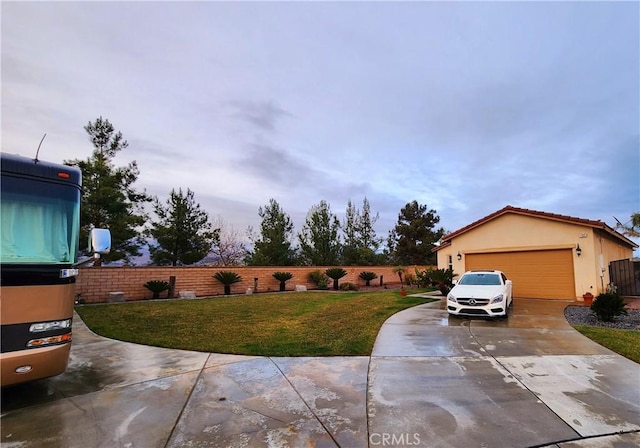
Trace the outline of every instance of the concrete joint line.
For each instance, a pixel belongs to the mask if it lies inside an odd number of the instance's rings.
[[[631,430],[627,431],[623,431],[607,433],[586,436],[582,436],[574,438],[556,441],[551,443],[556,445],[558,444],[568,443],[585,440],[595,439],[596,440],[605,437],[627,434],[631,434],[640,433],[640,430]],[[548,442],[543,444],[527,447],[530,448],[543,448],[552,446]]]
[[[545,402],[543,401],[541,397],[537,395],[523,382],[501,362],[495,357],[491,351],[487,350],[485,346],[481,344],[479,340],[476,337],[472,330],[472,321],[468,320],[468,326],[469,334],[478,345],[489,355],[486,356],[490,357],[507,372],[511,375],[511,377],[515,380],[525,389],[531,394],[539,401],[551,412],[559,419],[573,432],[577,435],[580,436],[578,432]],[[558,441],[554,443],[560,443],[564,441]],[[534,446],[529,448],[535,448]]]
[[[193,395],[197,385],[201,378],[211,355],[213,354],[209,353],[207,357],[204,361],[201,368],[200,368],[189,393],[185,400],[183,405],[177,417],[165,444],[165,448],[169,447],[169,443],[173,437],[178,425],[181,420],[184,413]]]
[[[302,401],[313,416],[318,422],[334,442],[337,447],[340,448],[339,444],[332,433],[326,425],[322,421],[314,411],[313,409],[300,393],[295,386],[289,379],[279,366],[271,357],[267,357],[273,364],[297,395]]]
[[[372,355],[369,355],[367,363],[367,372],[365,388],[365,409],[366,427],[367,447],[371,446],[370,445],[370,429],[369,408],[369,401],[370,395],[369,391],[371,370],[371,365]]]

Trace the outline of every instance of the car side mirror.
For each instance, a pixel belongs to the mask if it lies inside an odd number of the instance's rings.
[[[455,285],[458,283],[458,280],[454,279],[453,281],[452,279],[452,284]]]
[[[110,250],[111,244],[111,238],[110,231],[106,229],[95,228],[90,230],[88,245],[91,251],[95,253],[102,254],[108,254]]]

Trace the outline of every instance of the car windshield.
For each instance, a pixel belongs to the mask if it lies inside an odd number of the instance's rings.
[[[483,285],[487,286],[492,285],[501,285],[500,277],[498,274],[486,273],[471,273],[463,276],[460,280],[458,284],[463,285]]]

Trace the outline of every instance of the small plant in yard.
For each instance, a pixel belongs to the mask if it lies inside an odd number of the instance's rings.
[[[358,277],[365,281],[365,286],[370,286],[370,281],[375,279],[379,276],[376,273],[368,271],[364,271],[366,272],[361,272]]]
[[[425,275],[430,279],[432,286],[436,286],[440,291],[442,295],[446,296],[449,292],[453,286],[453,279],[459,274],[455,274],[451,268],[446,269],[431,269],[427,270]]]
[[[289,279],[293,278],[293,274],[289,272],[276,272],[272,274],[273,277],[280,282],[280,291],[285,291],[286,281],[291,280]]]
[[[320,270],[316,270],[309,273],[308,276],[309,281],[313,282],[319,289],[324,290],[328,289],[328,282],[325,273]]]
[[[599,320],[606,322],[612,322],[614,318],[620,315],[626,315],[628,314],[624,307],[624,299],[615,293],[601,293],[597,297],[593,302],[590,308]]]
[[[338,283],[339,279],[347,275],[347,271],[342,268],[330,268],[325,271],[326,275],[332,279],[333,279],[333,288],[334,290],[338,290]]]
[[[429,270],[423,270],[421,271],[416,268],[415,271],[416,282],[417,286],[421,288],[425,288],[429,286],[431,286],[431,280],[429,276]]]
[[[339,285],[339,289],[343,291],[358,291],[359,289],[358,285],[355,284],[350,282],[345,282]]]
[[[401,286],[403,285],[403,275],[405,272],[405,268],[402,266],[398,266],[393,269],[393,272],[397,274],[399,278]]]
[[[416,284],[416,275],[410,272],[405,272],[404,279],[407,286],[412,286],[410,285]]]
[[[170,288],[170,284],[168,282],[159,280],[154,280],[146,282],[143,286],[149,290],[153,293],[152,299],[158,299],[161,292],[171,289]]]
[[[231,291],[231,285],[242,281],[242,277],[236,273],[231,271],[220,271],[212,275],[215,279],[224,285],[224,295],[230,295]]]

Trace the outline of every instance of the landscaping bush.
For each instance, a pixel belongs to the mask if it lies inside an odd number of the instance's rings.
[[[328,289],[328,282],[327,277],[324,272],[320,270],[316,270],[308,273],[308,279],[316,285],[318,289],[324,290]]]
[[[285,291],[286,281],[291,280],[289,279],[293,278],[293,274],[289,272],[276,272],[272,274],[273,277],[280,282],[280,291]]]
[[[224,295],[230,295],[231,290],[230,287],[233,283],[237,283],[242,281],[242,277],[236,273],[231,271],[220,271],[212,275],[215,279],[224,285]]]
[[[427,282],[436,287],[440,290],[441,294],[446,296],[453,286],[453,279],[457,276],[452,269],[434,269],[430,268],[430,269],[417,273],[417,279],[419,286]]]
[[[339,285],[339,289],[345,291],[357,291],[359,290],[359,286],[353,283],[349,282],[345,282]]]
[[[414,284],[416,284],[416,275],[410,272],[405,272],[404,277],[405,284],[408,286],[410,286]]]
[[[333,288],[334,290],[338,290],[338,283],[339,279],[347,275],[347,271],[342,268],[330,268],[325,271],[325,274],[329,277],[333,279]]]
[[[618,315],[626,315],[628,314],[624,307],[624,300],[617,293],[602,293],[594,300],[590,308],[599,320],[606,322],[612,322]]]
[[[429,270],[425,270],[421,271],[416,268],[415,271],[416,282],[417,286],[421,288],[425,288],[429,286],[431,286],[431,279],[429,275]]]
[[[170,288],[170,284],[168,282],[159,280],[154,280],[146,282],[143,286],[149,290],[153,293],[152,299],[158,299],[161,292],[171,289]]]
[[[376,273],[368,271],[364,271],[366,272],[361,272],[358,277],[365,281],[365,286],[370,286],[370,281],[375,279],[379,276]]]

